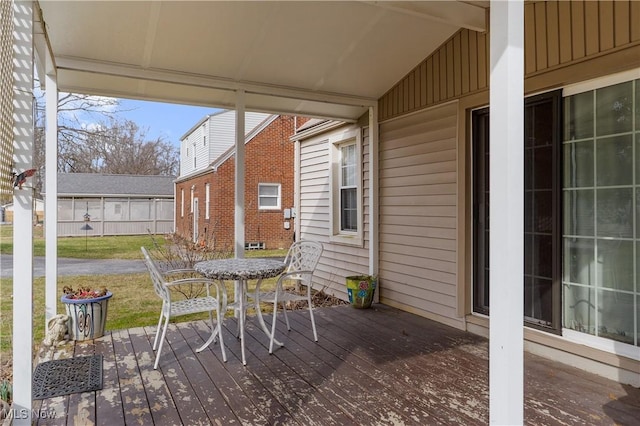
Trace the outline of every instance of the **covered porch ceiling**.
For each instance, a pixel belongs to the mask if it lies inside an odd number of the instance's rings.
[[[46,71],[55,73],[60,91],[235,109],[237,90],[244,90],[246,110],[294,114],[351,121],[358,118],[398,81],[461,27],[485,32],[485,1],[384,2],[362,1],[328,2],[254,1],[212,2],[154,1],[46,1],[39,1],[35,27],[39,64],[46,64],[44,52],[48,45],[53,61]]]

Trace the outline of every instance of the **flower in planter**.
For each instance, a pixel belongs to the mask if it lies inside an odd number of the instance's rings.
[[[108,292],[107,288],[103,287],[99,290],[93,290],[88,287],[80,287],[75,290],[68,286],[63,287],[63,292],[67,299],[92,299],[105,296]]]

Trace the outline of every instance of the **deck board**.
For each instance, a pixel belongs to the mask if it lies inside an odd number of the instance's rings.
[[[217,424],[320,425],[361,425],[487,424],[489,416],[488,373],[488,343],[486,339],[392,308],[376,305],[372,309],[360,310],[346,306],[316,309],[319,342],[313,342],[308,311],[290,313],[292,330],[288,332],[280,315],[276,335],[286,346],[275,347],[273,356],[268,354],[268,340],[254,318],[249,317],[246,334],[247,367],[240,361],[240,341],[235,337],[236,319],[226,318],[222,329],[229,362],[223,363],[219,341],[199,353],[195,351],[210,335],[207,321],[199,321],[170,324],[158,370],[152,370],[155,354],[152,348],[155,326],[112,331],[96,341],[68,343],[47,356],[54,358],[76,355],[103,354],[103,390],[34,401],[34,408],[55,412],[56,418],[39,419],[38,425],[106,424],[177,425]],[[525,353],[525,423],[532,425],[579,424],[634,424],[640,417],[640,391],[556,362]]]
[[[95,353],[103,355],[103,389],[96,392],[96,417],[103,424],[124,424],[124,415],[122,399],[122,395],[119,388],[119,379],[116,366],[115,353],[110,333],[104,338],[95,340]]]
[[[265,418],[265,424],[297,424],[291,415],[279,402],[268,396],[268,392],[262,384],[248,369],[243,366],[236,354],[227,347],[228,363],[223,363],[219,347],[215,346],[202,351],[202,356],[206,356],[213,352],[213,358],[207,359],[212,364],[216,364],[215,369],[205,364],[210,374],[217,373],[214,382],[224,380],[229,387],[224,387],[225,383],[220,384],[224,392],[235,394],[234,404],[241,404],[240,412],[236,409],[239,418],[243,419],[246,415],[258,419]],[[209,333],[203,322],[197,322],[192,324],[191,328],[203,338]],[[225,345],[234,344],[236,338],[226,332]],[[220,379],[220,375],[224,377],[225,371],[229,379]],[[245,416],[242,412],[248,412]]]

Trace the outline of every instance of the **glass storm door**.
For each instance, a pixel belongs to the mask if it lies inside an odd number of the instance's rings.
[[[561,321],[561,210],[561,93],[557,91],[526,99],[525,104],[524,158],[523,171],[525,180],[523,189],[524,203],[524,320],[527,325],[560,333]],[[473,251],[474,259],[473,306],[474,312],[489,314],[489,109],[484,109],[472,112],[473,134],[474,197],[473,206],[474,236]]]

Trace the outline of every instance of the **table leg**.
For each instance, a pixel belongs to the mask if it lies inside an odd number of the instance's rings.
[[[256,291],[254,297],[255,308],[260,326],[269,339],[271,339],[271,333],[265,323],[263,317],[260,307],[259,294],[259,290],[262,279],[259,279],[256,285]],[[285,346],[280,342],[278,340],[274,339],[274,343],[275,343],[279,346]]]
[[[197,354],[203,350],[213,342],[214,342],[217,336],[221,329],[220,327],[220,323],[218,323],[212,332],[210,337],[208,339],[201,347],[196,350]]]

